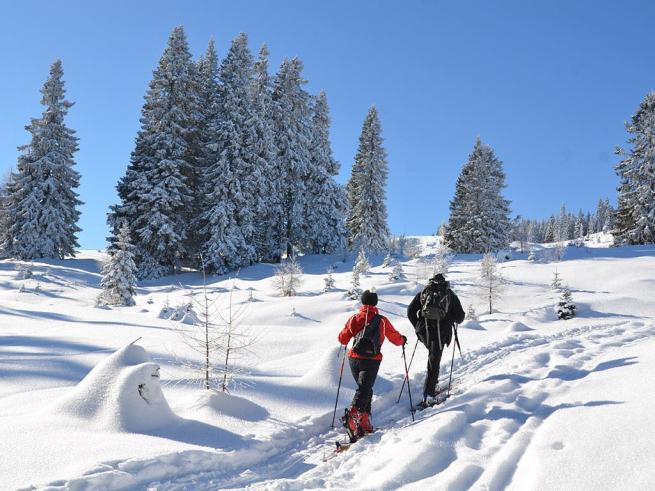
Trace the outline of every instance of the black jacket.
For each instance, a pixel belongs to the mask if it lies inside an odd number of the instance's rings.
[[[407,315],[415,330],[418,337],[427,348],[431,349],[430,345],[437,345],[441,344],[441,348],[450,344],[452,337],[452,328],[454,323],[460,324],[465,319],[465,314],[460,301],[456,294],[448,287],[448,293],[450,296],[449,309],[446,318],[441,321],[431,320],[426,322],[421,313],[421,292],[417,294],[407,308]]]

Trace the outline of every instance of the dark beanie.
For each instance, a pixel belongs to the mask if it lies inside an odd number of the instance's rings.
[[[446,281],[444,275],[440,273],[434,275],[434,277],[430,279],[431,282],[436,283],[445,283]]]
[[[374,291],[372,292],[368,290],[367,290],[362,293],[361,300],[362,305],[376,306],[378,302],[378,296],[376,292]]]

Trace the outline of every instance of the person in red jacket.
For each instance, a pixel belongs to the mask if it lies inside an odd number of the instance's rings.
[[[399,333],[387,318],[379,314],[377,307],[378,297],[374,288],[370,291],[366,290],[361,297],[362,305],[358,312],[349,318],[344,327],[338,336],[338,341],[343,345],[347,345],[351,339],[355,338],[353,346],[348,352],[349,363],[352,374],[358,387],[353,398],[351,407],[346,409],[345,414],[342,420],[352,441],[365,434],[373,431],[371,416],[371,402],[373,394],[373,388],[382,358],[380,348],[385,338],[395,345],[400,346],[406,344],[407,338]]]

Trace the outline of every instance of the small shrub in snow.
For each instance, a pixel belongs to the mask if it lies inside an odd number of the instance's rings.
[[[493,313],[493,304],[497,302],[501,297],[503,288],[505,284],[505,280],[498,268],[495,254],[488,253],[483,256],[481,263],[481,269],[480,274],[482,295],[489,304],[489,314]]]
[[[363,292],[360,287],[360,273],[355,266],[352,273],[351,285],[350,289],[346,292],[346,296],[352,300],[356,300],[360,298]]]
[[[562,288],[562,281],[560,275],[557,270],[555,270],[553,276],[553,278],[551,282],[551,289],[556,290],[558,290]]]
[[[402,265],[399,261],[395,261],[392,270],[389,274],[388,279],[389,277],[389,281],[396,281],[404,277],[404,273]]]
[[[531,248],[528,255],[528,260],[533,262],[537,261],[537,251],[535,248]]]
[[[359,273],[366,275],[370,271],[371,265],[366,255],[364,248],[362,247],[359,253],[356,261],[355,268]]]
[[[294,258],[288,259],[278,266],[274,280],[275,286],[276,288],[282,296],[293,296],[297,295],[298,290],[302,283],[301,276],[303,272],[300,266]]]
[[[33,264],[28,264],[22,263],[17,266],[17,270],[18,272],[16,278],[19,280],[24,280],[29,279],[33,277]]]
[[[476,321],[478,320],[478,318],[474,308],[472,304],[471,303],[468,307],[466,314],[466,318],[467,320]]]
[[[328,292],[334,289],[335,285],[335,281],[332,274],[334,269],[330,268],[327,271],[327,275],[324,279],[324,292]]]
[[[422,254],[423,249],[419,240],[415,238],[407,239],[404,248],[403,255],[411,259],[417,258]]]
[[[446,276],[452,263],[454,256],[453,252],[447,245],[442,242],[440,242],[435,249],[435,253],[433,275],[440,273]]]
[[[393,265],[394,260],[391,254],[392,253],[387,253],[387,254],[384,259],[382,265],[385,268],[390,266]]]
[[[248,296],[247,300],[248,302],[252,302],[255,300],[254,297],[254,290],[251,286],[249,289],[248,287]]]
[[[556,308],[558,319],[565,320],[569,319],[575,316],[576,310],[576,305],[574,304],[570,290],[568,286],[564,286],[557,305]]]

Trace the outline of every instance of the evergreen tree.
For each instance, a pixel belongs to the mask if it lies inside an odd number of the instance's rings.
[[[74,131],[67,127],[64,120],[73,103],[66,100],[61,60],[57,60],[51,65],[49,76],[41,91],[42,95],[41,104],[45,107],[41,117],[33,119],[26,127],[32,137],[30,143],[18,148],[22,153],[18,159],[17,172],[13,176],[9,187],[7,201],[9,205],[5,248],[9,255],[23,259],[29,259],[45,257],[62,258],[75,255],[75,249],[78,245],[76,235],[80,230],[77,224],[80,214],[76,207],[82,204],[75,189],[79,187],[80,174],[76,171],[73,155],[78,149],[78,141]]]
[[[618,202],[618,208],[615,227],[618,241],[633,244],[655,243],[655,92],[651,92],[646,95],[639,108],[626,127],[627,131],[630,135],[628,139],[630,150],[617,149],[617,153],[625,158],[615,167],[620,180]]]
[[[199,145],[199,132],[198,127],[200,98],[199,79],[188,46],[183,27],[176,27],[170,35],[168,43],[150,82],[141,116],[141,126],[126,174],[120,181],[117,188],[121,203],[112,207],[108,219],[115,238],[124,222],[129,224],[132,231],[132,241],[136,248],[136,255],[139,277],[152,277],[177,270],[189,253],[187,242],[190,217],[194,207],[195,166],[202,155]]]
[[[272,85],[268,72],[268,49],[264,44],[259,52],[258,60],[254,64],[254,76],[252,84],[252,94],[255,117],[255,128],[257,137],[253,145],[253,151],[259,158],[263,180],[260,199],[255,206],[257,220],[255,224],[255,246],[259,260],[274,262],[279,262],[281,255],[281,238],[283,209],[281,195],[281,182],[280,169],[274,137],[274,110],[272,96]]]
[[[127,225],[123,225],[116,240],[115,247],[108,260],[103,268],[101,285],[103,290],[98,299],[99,304],[123,306],[131,306],[135,304],[133,297],[135,295],[136,281],[135,273],[136,267],[133,258],[133,254],[132,247],[130,243],[130,232]]]
[[[576,310],[576,305],[574,304],[570,290],[568,286],[564,286],[559,300],[556,309],[558,319],[567,320],[575,316]]]
[[[502,167],[502,163],[495,155],[492,148],[484,143],[478,138],[467,162],[464,166],[456,184],[455,195],[450,205],[450,215],[445,237],[446,243],[453,250],[467,253],[496,251],[508,245],[511,228],[509,216],[509,202],[501,194],[505,186],[505,174]]]
[[[209,165],[205,185],[207,200],[207,208],[201,216],[202,234],[208,238],[201,248],[206,266],[210,271],[222,273],[230,269],[251,264],[257,259],[255,245],[255,228],[256,206],[267,197],[260,194],[266,187],[265,177],[262,171],[263,166],[253,146],[257,140],[256,117],[251,92],[253,72],[252,57],[247,46],[247,35],[241,34],[233,40],[230,50],[219,68],[219,84],[216,117],[209,125],[213,135],[214,162]]]
[[[354,270],[357,270],[361,274],[367,275],[369,271],[371,266],[366,255],[365,249],[361,246],[355,265]]]
[[[360,272],[358,268],[354,266],[352,273],[351,281],[351,285],[350,289],[346,293],[346,297],[352,300],[356,300],[360,298],[363,293],[360,287]]]
[[[389,231],[387,223],[386,194],[386,188],[388,173],[388,168],[386,151],[382,145],[381,126],[376,108],[372,106],[369,110],[363,125],[350,179],[347,185],[347,191],[350,208],[347,220],[347,225],[349,233],[349,242],[352,247],[362,247],[371,252],[380,252],[386,250],[389,237]]]
[[[396,281],[404,276],[404,272],[402,266],[402,265],[399,261],[395,261],[393,265],[392,271],[390,272],[388,277],[390,282],[391,281]]]
[[[328,292],[334,289],[335,285],[335,281],[333,277],[333,271],[334,271],[332,267],[330,267],[327,271],[327,275],[324,279],[324,292]]]
[[[305,221],[307,228],[308,248],[315,253],[333,253],[345,245],[345,217],[347,197],[343,188],[333,180],[339,171],[339,164],[333,157],[329,137],[329,131],[330,123],[327,100],[325,92],[321,91],[316,99],[314,104],[311,128],[310,159],[309,171],[307,183],[307,193],[313,199],[305,201]]]
[[[306,230],[304,218],[307,196],[307,179],[309,171],[311,133],[310,120],[309,95],[302,87],[306,82],[301,76],[303,65],[299,58],[283,60],[274,82],[273,91],[274,139],[277,150],[277,162],[280,179],[280,193],[282,204],[282,219],[279,235],[286,248],[287,257],[294,255],[294,247],[301,248],[307,243]]]

